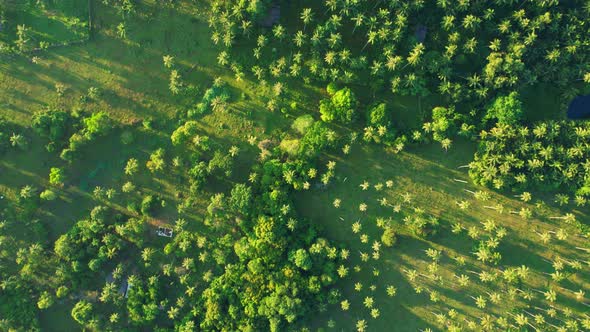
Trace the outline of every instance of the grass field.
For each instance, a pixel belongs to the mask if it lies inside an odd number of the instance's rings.
[[[114,14],[98,4],[96,15],[97,37],[87,45],[58,49],[41,55],[39,63],[33,64],[23,57],[0,62],[0,114],[21,126],[26,126],[35,112],[48,106],[87,112],[104,110],[135,135],[135,143],[123,146],[119,137],[121,130],[97,142],[81,161],[68,166],[56,155],[45,151],[41,142],[32,141],[28,152],[9,152],[0,162],[0,192],[14,200],[21,186],[32,184],[39,188],[46,187],[50,167],[66,167],[68,178],[58,200],[42,205],[43,222],[49,230],[49,240],[53,241],[97,203],[91,195],[94,186],[119,188],[124,183],[123,168],[127,159],[134,157],[144,161],[155,148],[163,146],[173,152],[168,136],[176,126],[179,112],[194,105],[196,95],[202,94],[217,76],[230,83],[232,94],[231,106],[228,112],[210,114],[199,120],[200,130],[225,147],[237,145],[242,151],[230,181],[246,182],[250,167],[256,158],[257,149],[245,143],[249,135],[277,140],[296,116],[310,112],[317,118],[317,103],[323,92],[321,87],[292,84],[286,94],[286,101],[297,101],[300,107],[285,114],[266,110],[255,83],[248,80],[237,82],[231,73],[216,64],[217,51],[210,41],[202,6],[183,0],[174,7],[159,12],[152,1],[141,1],[141,15],[129,22],[127,41],[116,37]],[[368,321],[370,331],[413,331],[428,328],[439,329],[434,314],[454,308],[464,318],[473,319],[481,313],[469,295],[488,291],[484,285],[469,294],[462,293],[453,285],[438,285],[424,278],[425,289],[438,289],[441,295],[439,303],[429,300],[427,293],[415,294],[415,282],[408,281],[407,270],[425,271],[429,262],[424,250],[434,248],[444,251],[440,264],[440,274],[452,279],[456,264],[450,257],[463,255],[468,263],[459,270],[483,268],[469,253],[476,242],[463,233],[456,235],[450,231],[452,223],[461,222],[466,229],[490,219],[509,231],[499,248],[503,256],[501,267],[528,265],[542,272],[552,272],[549,261],[558,255],[586,259],[578,252],[558,241],[550,246],[541,246],[531,238],[538,236],[530,231],[557,230],[559,220],[548,219],[573,210],[578,221],[587,223],[590,215],[569,205],[562,210],[534,199],[532,204],[522,203],[510,193],[502,194],[489,191],[491,198],[485,202],[478,201],[466,190],[488,190],[454,180],[469,181],[466,172],[456,168],[469,162],[475,150],[474,143],[457,141],[447,153],[436,144],[412,148],[400,154],[387,153],[383,147],[354,145],[351,154],[345,156],[340,152],[321,157],[323,162],[336,160],[336,179],[325,189],[315,189],[298,193],[296,199],[298,213],[321,227],[328,238],[349,248],[351,253],[350,266],[359,265],[362,271],[352,272],[341,283],[345,298],[351,301],[351,310],[345,313],[336,305],[312,320],[315,327],[325,326],[327,319],[335,319],[337,330],[352,331],[356,320],[370,315],[361,303],[366,296],[374,296],[382,317]],[[138,183],[145,191],[158,193],[171,204],[151,222],[170,224],[176,217],[175,206],[177,202],[175,186],[180,180],[172,174],[159,174],[154,181],[147,176]],[[437,95],[419,101],[413,97],[393,97],[390,101],[396,112],[395,119],[409,129],[422,123],[423,111],[439,103]],[[432,238],[420,240],[403,230],[403,214],[418,206],[441,220],[441,231]],[[392,248],[383,248],[379,261],[362,262],[358,252],[371,252],[371,244],[382,235],[375,224],[376,217],[390,218],[398,234],[398,244]],[[58,304],[42,315],[43,331],[72,331],[77,328],[69,313],[72,303],[66,302]],[[194,86],[195,95],[174,96],[168,93],[168,74],[162,64],[162,56],[172,54],[181,69],[182,81]],[[542,88],[531,92],[525,103],[545,114],[559,111],[560,100],[549,94],[536,98]],[[56,31],[56,36],[38,35],[44,39],[55,41],[73,37],[58,24],[29,17],[22,19],[35,29]],[[588,271],[582,271],[569,281],[569,288],[590,289]],[[102,96],[98,102],[81,102],[90,87],[98,87]],[[362,232],[369,236],[369,243],[360,243],[359,234],[352,234],[351,225],[358,220],[362,225]],[[510,212],[529,206],[534,212],[533,218],[525,220]],[[534,273],[527,285],[541,289],[545,276]],[[211,193],[228,189],[228,183],[210,183],[206,188]],[[378,198],[383,198],[402,207],[401,213],[394,212],[391,206],[379,206]],[[583,246],[583,240],[575,235],[576,230],[570,227],[570,244]],[[394,285],[398,291],[396,297],[386,297],[385,290],[388,285]],[[377,191],[372,185],[393,180],[393,186]],[[154,129],[141,128],[140,121],[153,118]],[[500,203],[507,209],[503,214],[483,206],[494,206]],[[568,303],[573,302],[572,295],[561,289],[560,296]],[[196,220],[207,202],[204,197],[194,214]],[[470,201],[470,209],[456,209],[459,201]],[[486,311],[491,314],[499,312],[500,305],[490,305]],[[365,179],[372,187],[364,192],[359,186]],[[66,88],[64,96],[58,96],[55,88],[60,85]],[[332,202],[337,198],[342,199],[342,208],[334,208]],[[353,284],[360,280],[364,290],[356,292]],[[358,211],[361,203],[369,205],[366,212]],[[535,112],[530,119],[544,118]],[[373,276],[373,268],[379,269],[379,276]],[[403,202],[406,193],[411,200]],[[519,307],[520,301],[509,304]]]
[[[441,274],[453,280],[453,273],[460,275],[460,271],[477,270],[482,267],[470,252],[477,243],[464,233],[456,235],[451,232],[451,225],[459,221],[465,229],[473,226],[481,228],[484,221],[492,220],[509,231],[507,238],[500,246],[502,261],[499,267],[526,265],[547,273],[553,272],[549,262],[557,256],[584,258],[584,252],[573,250],[570,244],[562,242],[546,247],[538,243],[538,234],[531,233],[560,228],[559,221],[549,220],[549,216],[561,216],[564,212],[543,203],[527,205],[515,198],[487,191],[455,180],[469,181],[468,175],[456,167],[466,164],[474,148],[472,143],[461,142],[446,154],[436,146],[426,146],[401,154],[383,153],[382,148],[355,146],[349,156],[331,156],[330,160],[337,160],[337,179],[326,188],[303,193],[297,199],[298,212],[322,226],[329,239],[342,241],[351,253],[351,266],[358,265],[363,269],[358,273],[351,271],[345,281],[346,297],[351,303],[350,314],[334,307],[324,318],[318,320],[318,325],[325,326],[327,317],[334,319],[342,330],[350,330],[363,312],[367,318],[369,310],[363,307],[363,298],[373,296],[383,318],[368,321],[369,330],[382,331],[394,326],[396,331],[418,331],[429,327],[437,330],[443,327],[435,323],[435,314],[454,309],[467,319],[477,319],[477,308],[469,296],[487,290],[483,287],[467,293],[461,293],[455,285],[438,285],[427,280],[421,284],[426,289],[439,289],[442,295],[439,303],[430,301],[427,293],[417,294],[414,289],[417,283],[408,281],[407,270],[414,269],[425,274],[428,261],[425,250],[432,247],[443,251],[443,257],[440,262]],[[419,207],[439,218],[442,230],[434,236],[425,240],[414,237],[405,230],[402,219],[414,207]],[[359,252],[371,253],[371,245],[375,240],[379,241],[382,231],[375,225],[378,217],[392,220],[393,227],[399,232],[398,244],[392,248],[384,248],[378,261],[361,262]],[[536,213],[534,218],[526,220],[508,212],[517,210],[526,205]],[[489,192],[491,197],[487,202],[478,201],[464,189],[473,191],[482,190]],[[581,290],[589,288],[587,271],[577,277],[574,282]],[[392,207],[381,207],[378,200],[385,196],[390,205],[402,205],[401,213],[394,212]],[[544,284],[543,275],[536,275],[531,281],[531,287],[541,288]],[[510,304],[505,302],[498,306],[487,306],[486,313],[492,314]],[[388,285],[394,285],[398,291],[395,297],[385,296],[385,290]],[[451,257],[464,256],[468,262],[465,267],[459,267]],[[394,186],[377,191],[373,186],[379,183],[384,184],[390,179]],[[576,210],[577,220],[588,221],[587,211]],[[363,228],[359,234],[354,234],[350,227],[359,220]],[[571,236],[568,241],[582,247],[586,240]],[[468,210],[457,209],[457,203],[464,200],[471,203]],[[501,204],[506,208],[503,213],[484,207]],[[364,192],[358,185],[367,180],[372,187]],[[357,293],[353,287],[356,282],[363,283],[363,290]],[[360,234],[369,235],[369,243],[360,243]],[[337,197],[342,201],[340,208],[335,208],[332,204]],[[361,203],[369,205],[366,212],[358,211]],[[374,267],[380,271],[378,278],[372,274]],[[411,198],[411,202],[403,202],[406,194]],[[569,228],[570,234],[577,234],[576,228]],[[368,290],[369,285],[376,285],[376,291]],[[477,276],[472,274],[471,279],[476,280]],[[564,209],[571,212],[571,206]],[[580,304],[579,310],[585,310]]]
[[[89,37],[88,23],[89,17],[89,2],[78,0],[68,0],[45,2],[26,1],[8,1],[6,8],[1,8],[5,11],[4,15],[10,18],[5,21],[0,30],[0,40],[9,43],[14,42],[17,38],[17,26],[22,25],[26,26],[29,30],[28,34],[29,44],[31,48],[39,47],[39,42],[45,42],[51,45],[74,41],[85,40]]]

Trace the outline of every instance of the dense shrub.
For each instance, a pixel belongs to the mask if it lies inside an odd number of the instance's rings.
[[[42,111],[35,113],[32,118],[31,126],[38,134],[48,139],[52,143],[61,146],[66,145],[66,139],[72,131],[75,121],[70,113],[62,110],[51,109],[47,109]]]
[[[312,116],[308,114],[300,116],[296,118],[292,124],[291,128],[300,134],[304,135],[308,130],[314,122],[314,120]]]
[[[83,147],[100,137],[107,135],[114,127],[114,123],[110,117],[104,112],[96,112],[89,116],[82,119],[82,128],[70,137],[68,147],[61,152],[60,157],[65,160],[71,162]]]
[[[212,87],[206,90],[200,102],[196,104],[194,108],[190,109],[188,112],[189,117],[193,118],[199,115],[202,115],[212,110],[216,103],[218,104],[226,102],[230,99],[229,91],[225,85],[221,82],[215,82]]]
[[[142,199],[141,206],[141,213],[144,215],[149,216],[153,214],[157,205],[157,198],[156,198],[152,195],[147,195]]]
[[[496,98],[488,108],[483,121],[490,122],[496,121],[495,122],[500,125],[515,125],[519,124],[523,117],[523,107],[517,92],[511,92],[509,95]]]
[[[327,147],[333,146],[335,139],[335,133],[329,129],[326,125],[320,122],[315,122],[309,129],[300,141],[299,146],[299,154],[308,157],[314,157],[316,156]]]
[[[392,227],[386,227],[383,232],[382,236],[381,237],[381,241],[386,247],[390,247],[394,246],[397,241],[397,239],[395,231]]]
[[[343,88],[332,95],[330,99],[325,99],[320,102],[320,109],[321,119],[326,122],[338,121],[344,123],[350,123],[354,117],[356,108],[358,103],[354,94],[349,88]]]

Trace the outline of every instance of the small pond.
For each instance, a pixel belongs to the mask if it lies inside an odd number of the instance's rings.
[[[567,117],[570,119],[590,119],[590,95],[586,95],[584,96],[579,96],[573,99],[570,104],[567,111]]]

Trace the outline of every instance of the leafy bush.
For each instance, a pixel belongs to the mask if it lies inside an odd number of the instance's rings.
[[[327,93],[331,96],[333,96],[339,89],[338,83],[332,82],[327,85]]]
[[[299,151],[300,143],[300,139],[296,139],[284,138],[279,145],[279,148],[284,152],[291,156],[297,156],[300,150]]]
[[[229,91],[225,85],[221,83],[216,83],[210,88],[206,90],[200,102],[196,104],[193,109],[189,110],[188,115],[189,117],[194,118],[195,116],[202,115],[208,112],[212,109],[214,103],[219,102],[227,102],[230,98]]]
[[[322,151],[326,148],[333,145],[335,138],[335,133],[329,129],[326,125],[321,122],[315,122],[309,129],[300,141],[299,146],[299,154],[304,156],[311,157],[315,157]]]
[[[386,227],[381,237],[381,241],[386,247],[390,247],[394,246],[397,241],[397,239],[395,231],[392,227]]]
[[[33,115],[31,125],[34,130],[41,136],[48,138],[51,143],[56,143],[60,145],[65,144],[65,140],[72,130],[74,123],[74,119],[70,113],[62,110],[46,109],[46,110],[38,112]]]
[[[509,95],[496,98],[487,110],[484,120],[485,122],[496,121],[497,124],[514,125],[519,124],[523,117],[523,108],[522,103],[519,99],[519,96],[517,92],[511,92]]]
[[[330,99],[325,99],[320,102],[320,109],[321,119],[326,122],[338,121],[344,123],[350,123],[353,119],[355,113],[355,109],[358,103],[354,94],[349,88],[344,88],[334,93]]]
[[[314,122],[314,120],[312,116],[308,114],[296,118],[292,124],[291,128],[297,132],[303,135],[305,134],[310,127]]]
[[[141,213],[148,216],[153,214],[157,205],[157,199],[152,195],[147,195],[142,199],[141,206]]]

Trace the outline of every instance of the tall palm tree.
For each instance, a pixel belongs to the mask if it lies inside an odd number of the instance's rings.
[[[367,33],[367,41],[363,47],[362,46],[361,53],[369,44],[373,45],[377,39],[378,35],[378,33],[377,32],[373,30],[369,30]]]
[[[304,8],[302,11],[301,15],[300,17],[304,24],[304,32],[306,27],[306,26],[313,21],[313,13],[311,8]]]
[[[365,332],[367,328],[367,324],[365,320],[358,320],[356,324],[357,332]]]
[[[23,150],[26,148],[27,144],[26,140],[23,135],[19,134],[13,133],[11,137],[10,138],[11,145],[14,147],[16,147]]]
[[[295,35],[293,41],[296,46],[300,48],[301,47],[304,45],[307,37],[305,33],[302,31],[298,31]]]
[[[124,22],[122,22],[118,24],[116,30],[117,28],[117,33],[121,39],[126,39],[127,34],[127,30],[126,26]]]
[[[365,18],[365,17],[362,13],[358,13],[357,15],[350,19],[354,22],[354,27],[352,32],[354,33],[357,28],[363,25]]]

